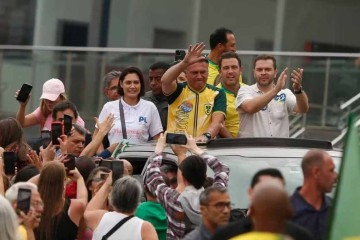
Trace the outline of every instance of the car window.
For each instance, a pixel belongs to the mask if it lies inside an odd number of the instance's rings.
[[[303,177],[301,167],[301,162],[302,158],[247,158],[240,156],[217,156],[220,161],[229,166],[230,170],[229,183],[229,190],[234,209],[235,208],[247,208],[249,204],[247,195],[247,191],[250,185],[253,175],[258,171],[265,168],[276,168],[280,170],[285,178],[286,189],[290,196],[297,187],[302,185]],[[213,177],[213,171],[208,167],[208,176]]]

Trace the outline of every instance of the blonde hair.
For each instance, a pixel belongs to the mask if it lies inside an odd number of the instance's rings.
[[[0,194],[0,239],[3,240],[17,240],[21,239],[19,234],[18,231],[18,223],[16,214],[9,201],[2,196]]]
[[[53,112],[51,111],[49,111],[46,105],[44,100],[46,99],[41,99],[40,106],[40,110],[42,115],[41,124],[40,122],[41,128],[43,128],[47,117]],[[68,98],[66,94],[67,93],[62,93],[58,96],[60,96],[62,102],[68,100]]]

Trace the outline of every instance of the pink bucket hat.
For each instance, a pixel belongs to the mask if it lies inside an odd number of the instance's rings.
[[[61,80],[53,78],[51,79],[46,81],[43,85],[42,95],[41,95],[40,99],[46,99],[51,101],[55,101],[59,96],[61,93],[65,93],[65,89],[64,85]]]

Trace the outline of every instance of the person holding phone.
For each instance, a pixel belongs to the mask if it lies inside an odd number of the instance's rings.
[[[18,218],[20,225],[20,231],[26,235],[25,239],[35,239],[34,229],[38,227],[40,222],[41,216],[44,209],[43,202],[41,198],[36,185],[32,183],[28,182],[20,182],[13,185],[6,191],[5,196],[7,200],[11,203],[14,209],[18,214]],[[28,212],[26,212],[26,208],[29,208]]]
[[[40,125],[41,130],[45,129],[47,130],[51,130],[51,124],[53,121],[52,112],[55,105],[63,101],[67,100],[67,98],[64,85],[62,81],[58,79],[53,78],[48,80],[43,84],[43,88],[42,92],[40,106],[36,110],[29,114],[25,115],[25,110],[30,98],[30,94],[25,102],[19,101],[19,108],[16,115],[16,118],[19,122],[24,128],[36,125]],[[18,90],[15,95],[16,99],[18,96],[19,92]],[[84,121],[80,118],[81,124],[84,125]]]
[[[229,167],[220,162],[217,158],[208,154],[198,147],[194,138],[190,135],[186,135],[187,139],[186,145],[181,145],[193,154],[180,161],[178,169],[179,169],[178,179],[179,181],[181,176],[181,186],[178,185],[177,189],[173,189],[167,186],[160,172],[160,167],[162,163],[163,151],[166,145],[166,133],[161,135],[156,145],[154,155],[150,157],[150,160],[145,173],[145,183],[150,192],[155,193],[159,202],[167,212],[168,220],[167,239],[181,239],[189,232],[201,223],[199,196],[204,189],[203,185],[206,179],[207,166],[214,170],[214,179],[213,186],[227,187],[229,178]]]
[[[139,68],[135,67],[128,67],[121,72],[119,79],[118,91],[121,97],[119,100],[109,102],[104,105],[99,117],[99,121],[103,122],[111,112],[115,118],[114,122],[115,124],[109,132],[108,137],[110,145],[121,142],[125,137],[130,143],[135,144],[147,142],[149,138],[157,139],[163,130],[159,114],[155,105],[151,102],[141,99],[145,92],[145,86],[143,74]],[[124,114],[123,120],[120,116],[122,110]],[[122,126],[122,121],[124,122],[124,126]],[[96,136],[97,131],[95,131]]]
[[[75,199],[64,198],[65,190],[66,171],[64,166],[61,162],[53,161],[44,165],[44,166],[40,174],[34,177],[29,181],[38,185],[38,190],[45,206],[39,226],[35,231],[36,239],[40,240],[49,239],[64,239],[75,240],[77,237],[79,225],[87,203],[87,193],[85,184],[83,178],[76,168],[73,170],[69,171],[71,179],[77,183],[77,193]]]
[[[33,154],[29,146],[24,139],[24,135],[23,130],[21,126],[17,120],[13,118],[8,118],[0,120],[0,147],[3,148],[3,151],[13,152],[15,155],[16,167],[19,172],[24,166],[28,165],[31,161],[29,154]]]

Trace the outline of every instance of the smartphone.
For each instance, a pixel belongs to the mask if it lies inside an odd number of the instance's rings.
[[[4,153],[3,151],[4,166],[4,170],[6,175],[13,175],[15,174],[16,156],[14,152],[6,151]]]
[[[112,169],[112,160],[110,160],[102,159],[100,162],[99,166],[104,167],[111,169]]]
[[[31,203],[31,189],[19,188],[17,198],[17,210],[19,210],[25,213],[26,214],[29,212]]]
[[[73,118],[71,116],[64,114],[64,135],[70,136],[68,135],[70,134],[72,127],[72,122]]]
[[[124,166],[124,162],[122,161],[117,160],[113,160],[112,163],[112,175],[113,185],[115,181],[119,179],[123,176]]]
[[[186,145],[187,141],[187,139],[185,135],[183,134],[171,133],[167,133],[166,136],[166,143],[172,144],[185,145]]]
[[[101,181],[102,180],[106,180],[109,175],[108,173],[101,173],[100,176]]]
[[[42,145],[44,149],[50,144],[51,140],[51,132],[48,130],[42,130],[41,133],[41,139]]]
[[[68,161],[64,162],[64,166],[66,167],[67,174],[70,170],[74,170],[75,168],[75,160],[76,156],[74,154],[68,153],[66,158],[67,160]]]
[[[175,61],[183,60],[186,54],[185,50],[176,50],[175,53]]]
[[[51,136],[51,140],[53,145],[58,145],[61,143],[58,141],[58,137],[59,139],[63,133],[63,123],[61,122],[53,122],[52,125]]]
[[[16,99],[21,102],[26,102],[26,100],[27,100],[32,89],[32,85],[25,83],[24,83],[21,88]]]

